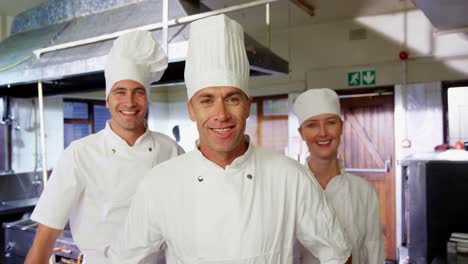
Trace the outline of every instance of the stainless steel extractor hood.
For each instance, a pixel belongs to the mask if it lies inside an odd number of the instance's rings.
[[[36,96],[36,84],[39,79],[44,81],[44,94],[51,94],[104,89],[105,84],[103,73],[105,58],[112,45],[113,39],[98,42],[45,53],[39,59],[33,54],[34,50],[71,42],[162,22],[162,0],[130,1],[122,6],[108,9],[101,12],[83,15],[57,23],[43,26],[20,32],[14,32],[11,36],[0,43],[0,95],[7,95],[21,97]],[[168,56],[170,64],[161,81],[163,83],[183,82],[183,72],[189,34],[187,23],[168,27]],[[275,54],[246,34],[245,38],[246,48],[251,66],[251,76],[284,74],[288,74],[288,62]],[[183,0],[168,0],[169,20],[180,18],[209,11],[207,7],[197,1]],[[49,5],[45,11],[43,6],[16,17],[13,23],[13,30],[27,23],[31,17],[57,12],[64,6]],[[163,37],[162,29],[153,31],[155,38],[162,42]],[[73,2],[76,6],[76,1],[69,0],[64,2]]]

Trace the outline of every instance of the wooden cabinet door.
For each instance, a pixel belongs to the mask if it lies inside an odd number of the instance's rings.
[[[349,172],[364,178],[372,184],[378,195],[380,204],[381,216],[385,247],[385,255],[387,260],[396,260],[396,244],[395,240],[396,234],[395,228],[396,222],[395,202],[394,141],[394,99],[393,95],[383,95],[379,96],[368,96],[340,99],[342,108],[342,115],[344,119],[344,129],[339,154],[345,168],[351,168],[359,170]],[[386,165],[389,161],[388,171],[376,172],[374,170],[384,169]]]

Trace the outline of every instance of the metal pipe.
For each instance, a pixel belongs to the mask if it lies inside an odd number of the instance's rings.
[[[380,92],[377,92],[373,93],[358,94],[344,95],[339,95],[339,99],[340,98],[344,99],[349,98],[368,97],[373,96],[393,95],[393,92],[384,92],[378,93]]]
[[[389,160],[385,160],[385,164],[384,168],[376,168],[378,169],[370,168],[345,168],[344,170],[348,172],[361,172],[380,173],[386,173],[390,170],[391,166],[391,161]]]
[[[266,4],[266,17],[267,33],[267,47],[270,48],[270,41],[271,35],[270,37],[271,32],[270,27],[270,4],[268,4],[270,3]]]
[[[168,53],[168,0],[163,0],[162,20],[163,26],[162,24],[163,34],[163,48],[167,55]]]
[[[43,91],[42,82],[43,81],[39,80],[38,85],[38,102],[39,106],[40,126],[41,145],[42,153],[43,177],[43,185],[45,189],[48,180],[47,167],[46,149],[45,142],[45,133],[44,116],[43,95]],[[52,255],[49,259],[49,264],[54,264],[55,260],[54,255]]]
[[[102,35],[90,38],[70,42],[52,46],[45,48],[34,50],[34,53],[39,59],[42,54],[49,52],[75,47],[107,40],[116,38],[126,33],[130,32],[134,30],[145,30],[152,31],[163,27],[163,21],[158,23],[150,24],[148,25],[107,34]],[[170,27],[185,24],[204,18],[211,16],[235,11],[275,2],[280,0],[258,0],[252,2],[246,3],[211,11],[170,20],[167,22],[167,26]]]
[[[46,156],[45,135],[44,115],[43,94],[43,89],[42,82],[43,81],[39,80],[38,85],[38,101],[39,107],[40,129],[40,135],[41,143],[42,157],[43,177],[43,181],[44,187],[46,186],[48,178],[47,171],[47,160]]]

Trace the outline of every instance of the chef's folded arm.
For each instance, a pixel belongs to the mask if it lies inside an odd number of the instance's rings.
[[[346,236],[333,211],[329,205],[323,192],[317,182],[310,177],[301,177],[298,181],[297,203],[296,232],[296,237],[304,247],[320,260],[320,263],[333,264],[341,264],[346,263],[351,254],[351,246]]]

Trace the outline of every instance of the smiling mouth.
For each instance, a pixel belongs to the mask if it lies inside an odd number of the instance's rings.
[[[332,140],[328,140],[324,141],[317,141],[315,142],[319,145],[326,145],[332,142],[330,141]]]
[[[225,133],[229,131],[233,129],[231,128],[212,128],[212,130],[216,131],[214,132]]]
[[[126,115],[132,115],[136,114],[136,111],[119,111],[123,114]]]

